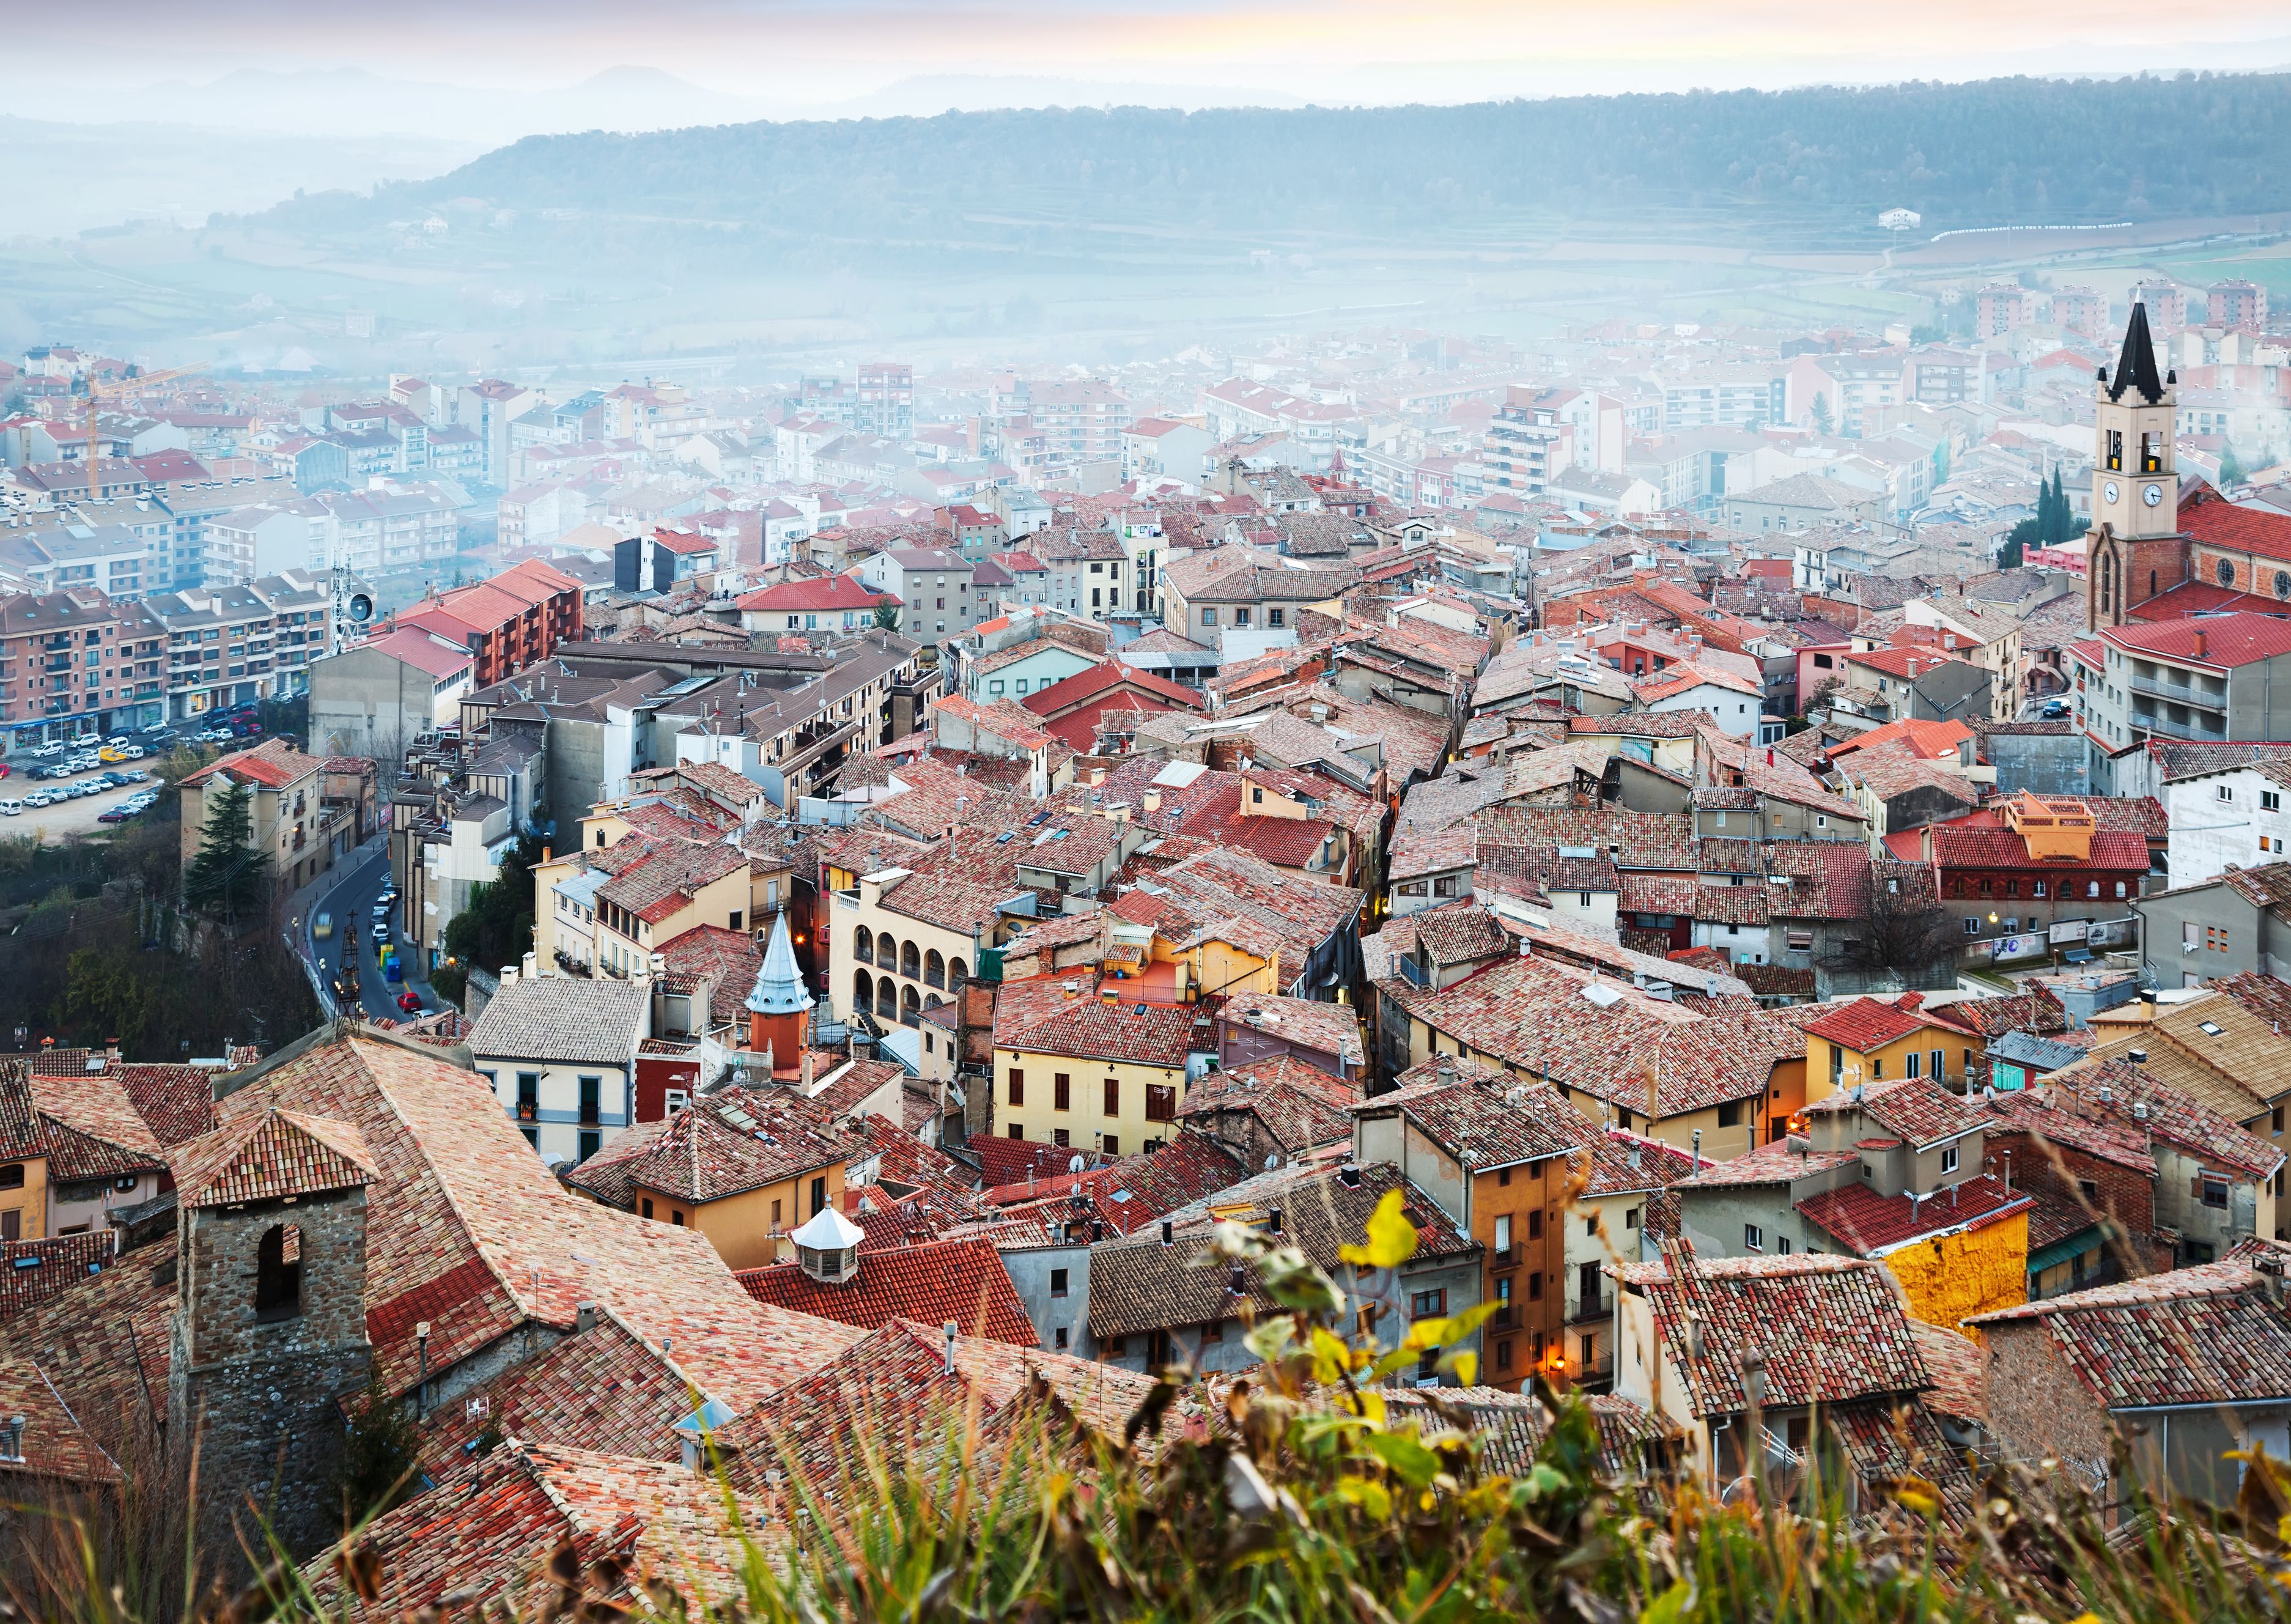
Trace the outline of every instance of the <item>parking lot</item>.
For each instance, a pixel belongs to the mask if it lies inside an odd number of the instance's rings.
[[[164,751],[131,744],[117,760],[87,763],[84,759],[20,755],[10,760],[10,774],[0,781],[0,832],[16,835],[36,833],[44,844],[57,844],[71,835],[91,833],[108,826],[101,819],[112,811],[133,811],[146,801],[154,805],[163,787],[154,768]],[[80,768],[63,777],[45,776],[55,768],[77,764]],[[29,804],[41,796],[53,798],[46,806]]]

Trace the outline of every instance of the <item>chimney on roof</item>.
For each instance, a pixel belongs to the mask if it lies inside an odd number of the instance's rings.
[[[1166,1248],[1174,1244],[1174,1222],[1168,1220],[1163,1220],[1161,1225],[1160,1245]]]
[[[945,1321],[943,1327],[944,1350],[944,1374],[953,1375],[956,1367],[955,1354],[958,1329],[955,1321]]]
[[[2199,660],[2206,657],[2207,634],[2202,629],[2197,628],[2193,634],[2193,655]]]

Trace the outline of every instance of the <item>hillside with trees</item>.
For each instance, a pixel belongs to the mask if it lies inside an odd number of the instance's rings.
[[[760,123],[645,133],[530,137],[430,181],[300,198],[272,212],[271,223],[309,231],[350,229],[463,199],[525,211],[557,210],[767,236],[896,237],[962,223],[991,229],[1052,215],[1108,225],[1360,234],[1472,229],[1493,218],[1628,218],[1650,211],[1758,221],[1822,221],[1875,233],[1875,212],[1899,205],[1922,213],[1925,230],[2006,224],[2081,224],[2280,209],[2282,160],[2291,150],[2291,76],[2186,76],[2103,82],[2015,78],[1972,83],[1589,97],[1441,107],[1177,111],[1141,109],[1016,110],[861,121]]]

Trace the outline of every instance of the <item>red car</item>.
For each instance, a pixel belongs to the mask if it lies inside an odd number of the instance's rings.
[[[421,1011],[422,1008],[422,1001],[418,994],[409,990],[400,993],[396,1001],[398,1008],[405,1012],[413,1013]]]

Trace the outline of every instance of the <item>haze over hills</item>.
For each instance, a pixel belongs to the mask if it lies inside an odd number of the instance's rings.
[[[559,89],[522,90],[391,76],[356,66],[293,69],[240,68],[207,83],[168,79],[124,97],[88,98],[76,92],[28,85],[13,102],[17,113],[60,122],[101,125],[132,107],[138,123],[170,123],[205,129],[304,134],[335,142],[393,132],[475,146],[510,143],[527,135],[598,130],[632,132],[768,120],[880,117],[1006,108],[1144,106],[1187,109],[1217,106],[1301,107],[1304,99],[1274,90],[1193,82],[1167,85],[1129,79],[1100,81],[1068,76],[947,73],[909,76],[849,97],[825,97],[812,84],[792,80],[783,94],[740,94],[711,89],[658,68],[622,64]]]
[[[2190,76],[2101,83],[2020,78],[1967,84],[1580,98],[1435,108],[1164,110],[1137,109],[977,112],[872,121],[756,123],[648,133],[530,137],[434,179],[380,189],[373,198],[310,197],[274,210],[269,223],[292,229],[351,229],[462,198],[493,206],[743,228],[769,236],[891,238],[962,222],[990,233],[1016,222],[1330,233],[1475,229],[1502,218],[1644,220],[1649,211],[1692,213],[1740,228],[1771,221],[1862,229],[1890,205],[1920,210],[1926,231],[1973,226],[2080,224],[2282,208],[2281,161],[2291,149],[2291,76]]]

